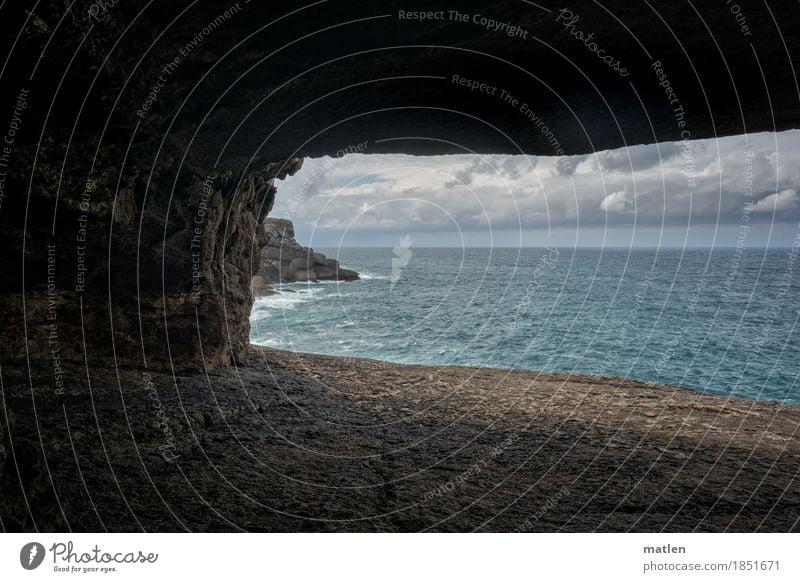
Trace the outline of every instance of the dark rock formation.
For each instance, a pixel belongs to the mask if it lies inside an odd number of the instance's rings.
[[[229,173],[215,173],[204,177],[187,171],[181,188],[166,198],[156,195],[148,198],[145,185],[134,185],[128,193],[136,220],[118,217],[114,201],[118,194],[109,182],[93,182],[73,198],[66,192],[62,197],[55,234],[42,239],[29,235],[25,250],[25,268],[28,273],[24,290],[15,289],[11,277],[0,283],[6,293],[0,295],[0,325],[6,332],[0,341],[4,359],[24,359],[27,355],[54,360],[81,359],[116,361],[142,365],[171,362],[180,367],[224,366],[244,356],[249,342],[249,314],[253,303],[249,287],[254,261],[264,243],[260,223],[275,197],[274,181],[298,170],[302,161],[294,158],[285,163],[269,164],[240,182]],[[27,227],[32,235],[54,217],[44,212],[31,216]],[[167,192],[173,177],[152,176],[151,190]],[[3,258],[7,263],[15,258],[11,250]],[[13,245],[16,232],[2,242]]]
[[[311,282],[326,280],[352,281],[359,279],[359,275],[354,271],[340,267],[337,259],[330,259],[310,248],[301,246],[294,238],[294,227],[291,221],[287,219],[269,218],[264,221],[265,246],[261,253],[261,266],[252,283],[255,294],[267,294],[270,286],[278,283]]]
[[[248,335],[249,285],[257,267],[261,233],[258,223],[271,207],[273,177],[296,170],[296,158],[349,152],[578,154],[630,144],[792,128],[800,125],[800,95],[792,64],[798,62],[797,5],[787,0],[747,6],[747,32],[726,5],[663,3],[657,7],[619,0],[573,6],[571,19],[555,4],[468,0],[425,21],[408,15],[433,8],[422,0],[368,2],[344,0],[302,6],[286,1],[221,4],[207,0],[153,5],[139,1],[84,5],[45,0],[30,8],[24,3],[5,3],[0,21],[9,54],[3,73],[1,133],[12,139],[3,155],[0,261],[1,360],[51,357],[49,309],[54,306],[60,330],[60,358],[132,364],[169,360],[180,366],[229,363],[243,357]],[[572,33],[590,33],[605,52],[623,61],[626,76],[611,68]],[[194,253],[195,220],[205,211],[198,258]]]

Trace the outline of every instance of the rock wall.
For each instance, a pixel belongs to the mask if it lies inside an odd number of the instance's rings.
[[[359,274],[352,270],[341,268],[337,260],[329,258],[313,249],[300,245],[294,238],[294,226],[289,219],[267,218],[264,222],[265,245],[261,253],[261,261],[258,273],[252,280],[253,291],[257,295],[269,294],[273,285],[281,283],[310,282],[329,280],[351,281],[359,279]]]
[[[172,364],[180,368],[226,365],[243,360],[249,341],[249,316],[252,305],[249,283],[259,264],[260,250],[266,241],[260,224],[275,199],[274,180],[295,172],[303,163],[299,158],[284,163],[270,164],[238,181],[230,172],[202,175],[187,172],[179,178],[186,182],[170,196],[161,193],[162,176],[155,177],[150,192],[134,187],[130,192],[130,213],[122,220],[113,189],[105,182],[94,182],[87,205],[64,195],[56,234],[41,238],[32,236],[40,226],[30,219],[27,233],[19,232],[17,241],[4,239],[5,245],[25,243],[25,267],[28,272],[24,290],[7,289],[0,297],[0,327],[13,331],[0,337],[0,351],[5,361],[31,358],[51,360],[55,368],[60,361],[89,359],[99,363],[123,362],[145,366]]]

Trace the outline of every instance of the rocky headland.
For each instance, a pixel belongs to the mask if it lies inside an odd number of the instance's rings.
[[[311,248],[300,245],[295,239],[294,227],[290,219],[268,218],[263,223],[265,246],[261,253],[261,258],[258,273],[253,277],[251,285],[255,296],[261,296],[275,293],[273,286],[280,283],[313,282],[328,280],[351,281],[359,279],[359,274],[352,270],[342,268],[336,259],[329,258]]]

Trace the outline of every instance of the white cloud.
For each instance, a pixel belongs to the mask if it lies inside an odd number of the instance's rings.
[[[602,201],[599,207],[606,212],[624,212],[629,210],[633,207],[632,202],[628,197],[626,190],[622,189],[607,196]]]
[[[278,196],[273,215],[289,217],[301,228],[326,229],[330,232],[390,229],[407,232],[486,231],[555,228],[569,229],[679,226],[687,224],[738,224],[746,201],[752,200],[760,220],[772,220],[772,210],[776,212],[775,220],[784,223],[800,220],[800,130],[694,141],[689,148],[680,143],[642,145],[585,155],[564,157],[487,155],[461,155],[418,157],[405,155],[348,155],[338,159],[307,159],[301,172],[278,184]],[[752,185],[752,198],[745,198],[746,183]]]
[[[793,189],[787,189],[768,196],[760,200],[754,205],[753,212],[773,212],[788,211],[798,209],[799,203],[797,190]]]

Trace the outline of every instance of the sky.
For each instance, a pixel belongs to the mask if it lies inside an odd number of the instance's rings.
[[[700,247],[744,245],[749,248],[790,246],[800,229],[800,130],[692,141],[639,145],[578,156],[464,155],[430,156],[350,154],[341,157],[307,158],[300,172],[277,183],[278,195],[271,217],[290,218],[294,223],[298,242],[314,247],[395,246],[404,235],[414,240],[415,246],[465,246]]]

